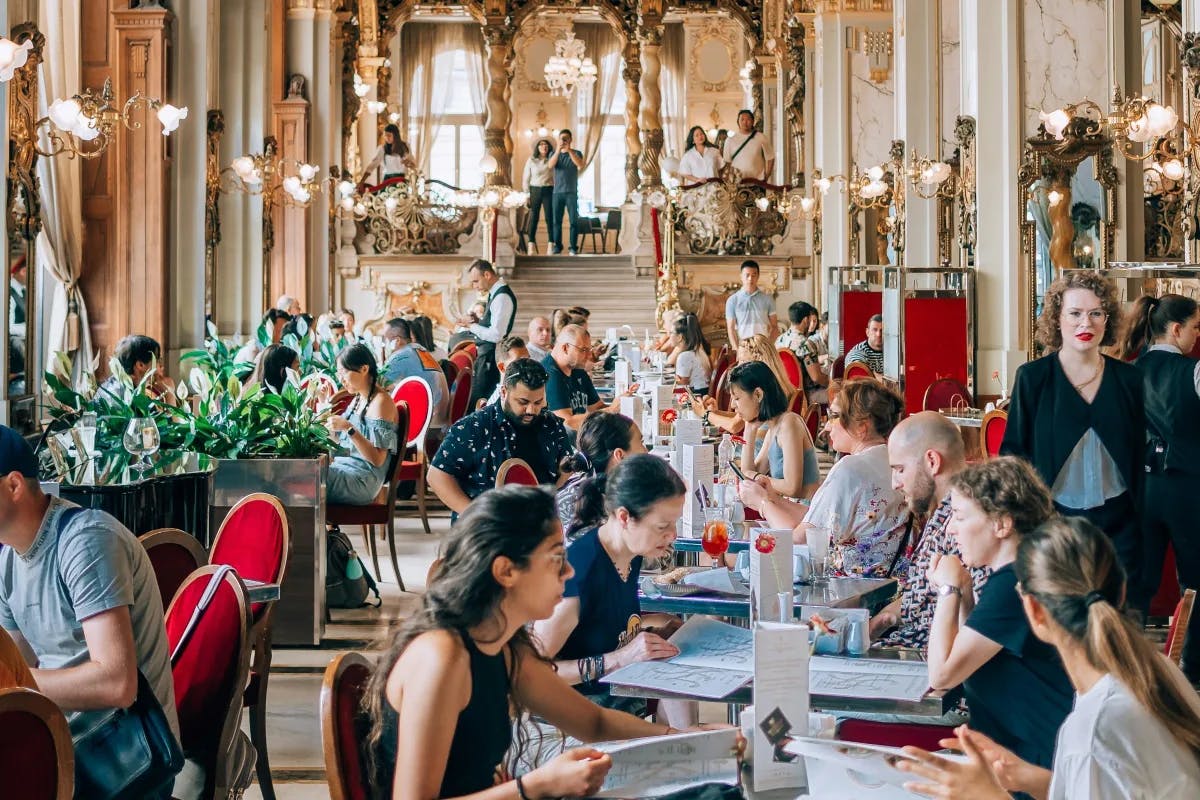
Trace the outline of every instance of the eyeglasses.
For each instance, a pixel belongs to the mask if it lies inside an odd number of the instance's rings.
[[[838,411],[832,411],[832,410],[828,412],[827,418],[829,422],[841,419],[843,416],[842,412]]]
[[[1089,323],[1097,324],[1105,322],[1108,317],[1108,313],[1101,309],[1093,309],[1086,312],[1076,309],[1065,311],[1065,315],[1070,322],[1077,324],[1083,320],[1085,313]]]
[[[574,343],[566,342],[567,346],[574,348],[583,352],[591,352],[589,347],[580,346]]]

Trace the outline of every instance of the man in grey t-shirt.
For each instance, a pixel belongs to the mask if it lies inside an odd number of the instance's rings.
[[[10,428],[0,425],[0,543],[8,546],[0,550],[0,626],[10,633],[31,666],[39,689],[68,714],[73,737],[86,732],[115,708],[130,707],[137,694],[137,671],[145,675],[177,736],[178,726],[162,602],[150,560],[137,538],[109,514],[96,510],[73,510],[79,507],[43,493],[37,479],[37,461],[26,440]]]

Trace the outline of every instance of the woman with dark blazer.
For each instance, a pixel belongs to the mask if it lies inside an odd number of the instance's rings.
[[[1053,283],[1046,295],[1036,335],[1049,354],[1021,366],[1017,372],[1001,454],[1019,456],[1029,461],[1050,488],[1056,507],[1063,515],[1083,517],[1105,531],[1112,540],[1133,587],[1139,585],[1142,556],[1140,515],[1144,480],[1145,423],[1143,380],[1138,368],[1103,354],[1100,348],[1114,344],[1121,312],[1116,286],[1096,272],[1071,272]]]

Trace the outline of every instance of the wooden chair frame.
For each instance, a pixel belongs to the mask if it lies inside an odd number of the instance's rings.
[[[926,389],[922,398],[922,409],[927,410],[938,411],[943,410],[938,408],[931,408],[929,404],[930,400],[930,395],[937,386],[944,384],[952,384],[969,408],[973,408],[975,402],[969,390],[960,382],[952,378],[939,378],[931,383]]]
[[[27,713],[39,719],[45,724],[54,745],[57,768],[56,800],[71,800],[74,794],[74,759],[72,739],[65,716],[56,704],[44,695],[34,690],[22,687],[0,688],[0,714],[7,712],[18,712]]]
[[[397,509],[416,508],[426,534],[432,533],[428,518],[427,475],[429,458],[426,449],[427,438],[435,411],[432,389],[421,378],[414,376],[400,381],[393,389],[393,400],[398,390],[412,381],[419,381],[425,392],[428,411],[425,419],[417,435],[406,442],[406,448],[394,470],[391,483],[393,488],[388,494],[393,518]],[[396,478],[401,468],[407,448],[414,448],[414,459],[418,464],[418,476],[413,497],[407,500],[396,500],[394,488],[398,482]],[[388,534],[394,567],[396,563],[394,544],[394,523],[388,522]],[[452,406],[453,400],[453,386],[448,382],[447,391],[451,396],[449,400]],[[405,591],[403,583],[399,578],[399,570],[396,566],[396,573],[402,591]]]
[[[1182,666],[1182,659],[1183,649],[1186,638],[1191,616],[1193,612],[1196,596],[1196,589],[1186,589],[1183,594],[1176,608],[1175,617],[1172,621],[1173,635],[1167,643],[1167,654],[1170,660],[1177,665]]]
[[[228,759],[231,753],[234,740],[240,732],[243,693],[249,679],[251,660],[253,623],[247,589],[241,577],[233,570],[225,574],[223,580],[229,583],[234,589],[242,620],[238,656],[229,696],[223,699],[226,709],[219,740],[214,772],[206,782],[214,787],[214,798],[221,800],[232,796],[242,788],[227,785],[231,778]],[[193,572],[179,589],[183,590],[192,582],[202,580],[207,583],[210,576],[220,569],[221,565],[207,565]],[[258,750],[258,743],[253,744],[258,751],[256,767],[267,763],[266,750]],[[262,786],[263,797],[270,791],[273,797],[273,788],[269,781]],[[179,596],[178,592],[167,611],[169,617]],[[265,688],[265,675],[259,682]],[[252,718],[251,733],[253,738],[253,709],[252,705]],[[258,782],[262,783],[260,769]],[[266,746],[265,737],[261,745]]]
[[[347,776],[342,773],[342,753],[336,725],[336,717],[334,703],[337,695],[336,688],[347,668],[354,666],[365,666],[370,673],[374,668],[374,664],[358,652],[345,652],[334,657],[325,670],[320,693],[319,710],[322,746],[326,771],[326,779],[330,793],[331,800],[350,800],[345,788]]]
[[[495,488],[500,488],[506,485],[506,479],[509,472],[514,468],[519,466],[523,467],[536,476],[536,472],[532,468],[524,459],[513,457],[503,461],[497,472]]]
[[[264,800],[276,800],[271,779],[266,736],[266,699],[272,656],[271,630],[276,601],[266,601],[266,606],[257,620],[252,620],[249,634],[253,653],[252,669],[258,676],[258,693],[250,702],[250,721],[251,741],[257,751],[256,772]],[[222,522],[213,541],[210,554],[217,552],[217,545],[229,521],[240,507],[253,501],[262,500],[270,503],[279,515],[282,525],[282,562],[280,572],[276,582],[282,586],[290,558],[290,530],[285,508],[277,498],[269,494],[260,492],[247,495],[236,503]]]
[[[988,452],[987,437],[987,432],[991,421],[995,419],[1002,419],[1006,421],[1008,416],[1006,411],[1000,409],[996,409],[992,411],[985,413],[981,420],[979,439],[980,453],[984,461],[994,457]]]
[[[159,528],[142,535],[138,539],[148,554],[154,548],[161,545],[175,545],[185,548],[193,558],[196,569],[209,564],[209,555],[199,540],[181,529],[175,528]],[[162,598],[165,611],[174,598]]]
[[[855,362],[845,364],[844,380],[847,381],[861,379],[874,379],[874,375],[869,366],[862,362]]]

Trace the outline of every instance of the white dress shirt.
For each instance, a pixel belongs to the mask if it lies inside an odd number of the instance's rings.
[[[504,337],[515,310],[514,303],[509,295],[497,293],[500,287],[506,285],[503,280],[499,280],[492,288],[489,294],[488,307],[490,311],[490,324],[486,327],[479,323],[471,324],[468,329],[479,339],[487,342],[498,343]]]
[[[679,169],[679,174],[702,179],[715,178],[724,163],[716,147],[706,146],[702,155],[696,147],[688,149],[680,160]]]
[[[750,134],[735,133],[729,136],[725,143],[723,156],[726,162],[732,161],[732,165],[739,170],[744,178],[763,180],[768,180],[767,165],[773,158],[773,153],[770,145],[763,133],[754,131]],[[740,146],[750,136],[754,137],[744,148]],[[732,155],[742,148],[735,159]]]

